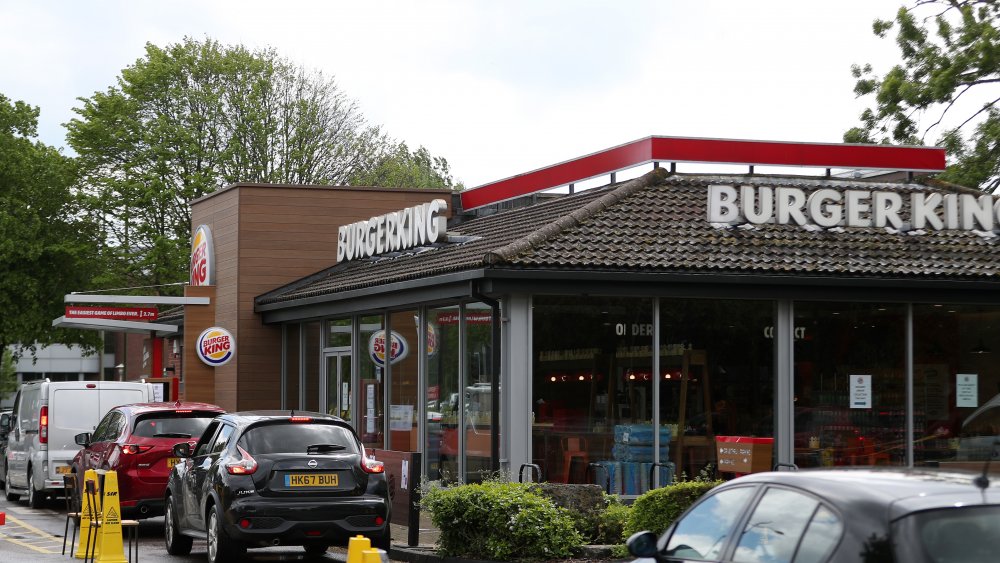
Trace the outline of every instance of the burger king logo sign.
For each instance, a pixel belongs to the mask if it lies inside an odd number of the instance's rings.
[[[223,366],[232,359],[235,351],[235,341],[230,332],[223,328],[219,327],[210,327],[202,332],[198,338],[196,350],[199,358],[206,364],[213,367]]]
[[[376,365],[382,367],[386,366],[386,357],[388,354],[389,360],[388,364],[393,364],[405,358],[408,354],[409,350],[409,346],[406,340],[401,335],[394,331],[391,332],[390,341],[387,355],[387,349],[384,329],[372,334],[369,340],[369,356]]]
[[[199,225],[192,238],[192,245],[190,267],[190,282],[192,286],[215,285],[214,260],[214,248],[211,231],[207,225]]]

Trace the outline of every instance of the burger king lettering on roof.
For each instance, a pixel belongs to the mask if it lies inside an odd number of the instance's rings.
[[[392,252],[435,243],[447,230],[447,220],[445,216],[447,209],[447,202],[441,198],[433,201],[339,227],[338,234],[337,263],[374,256],[387,252]]]
[[[1000,202],[989,195],[923,192],[909,193],[909,210],[904,213],[904,195],[894,191],[840,190],[826,188],[818,189],[807,195],[804,190],[792,187],[709,185],[708,190],[708,221],[712,223],[739,224],[743,223],[758,224],[774,223],[781,224],[814,225],[820,227],[887,227],[895,229],[974,230],[991,231],[1000,224]]]
[[[199,336],[197,342],[196,351],[199,358],[206,364],[213,367],[223,366],[231,360],[235,352],[235,340],[229,331],[220,327],[210,327],[202,332]]]

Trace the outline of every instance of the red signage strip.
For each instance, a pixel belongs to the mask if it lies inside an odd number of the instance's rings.
[[[65,318],[79,318],[102,319],[133,321],[143,322],[156,320],[158,316],[158,309],[154,307],[148,308],[122,307],[93,307],[65,306]]]
[[[461,193],[462,208],[467,210],[526,195],[654,161],[793,166],[831,168],[872,169],[933,172],[945,169],[945,152],[944,148],[880,145],[831,144],[664,137],[649,137],[582,157],[474,188]]]

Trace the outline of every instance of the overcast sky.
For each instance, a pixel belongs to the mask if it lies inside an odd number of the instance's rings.
[[[65,147],[64,123],[71,119],[78,100],[113,85],[123,69],[143,56],[146,41],[163,47],[186,36],[254,47],[270,46],[296,63],[334,76],[346,94],[357,101],[365,116],[394,137],[448,159],[456,179],[471,187],[651,135],[823,142],[840,142],[844,131],[855,124],[864,103],[854,98],[850,65],[869,62],[883,71],[899,60],[892,38],[880,40],[870,32],[874,18],[890,19],[901,4],[900,0],[609,1],[494,0],[440,1],[154,1],[0,0],[0,94],[41,107],[40,139],[50,145]]]

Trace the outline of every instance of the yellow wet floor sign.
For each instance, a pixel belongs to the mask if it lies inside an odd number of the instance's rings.
[[[127,563],[124,550],[122,534],[122,526],[118,484],[116,471],[107,471],[104,476],[102,521],[99,529],[99,548],[95,563]]]
[[[92,525],[92,515],[96,515],[99,507],[93,506],[90,491],[94,491],[93,499],[99,498],[96,494],[99,489],[97,488],[98,478],[96,471],[89,468],[84,475],[84,486],[81,491],[80,520],[80,539],[74,557],[78,559],[90,559],[90,549],[97,550],[97,540],[91,534],[96,534],[98,529]]]

